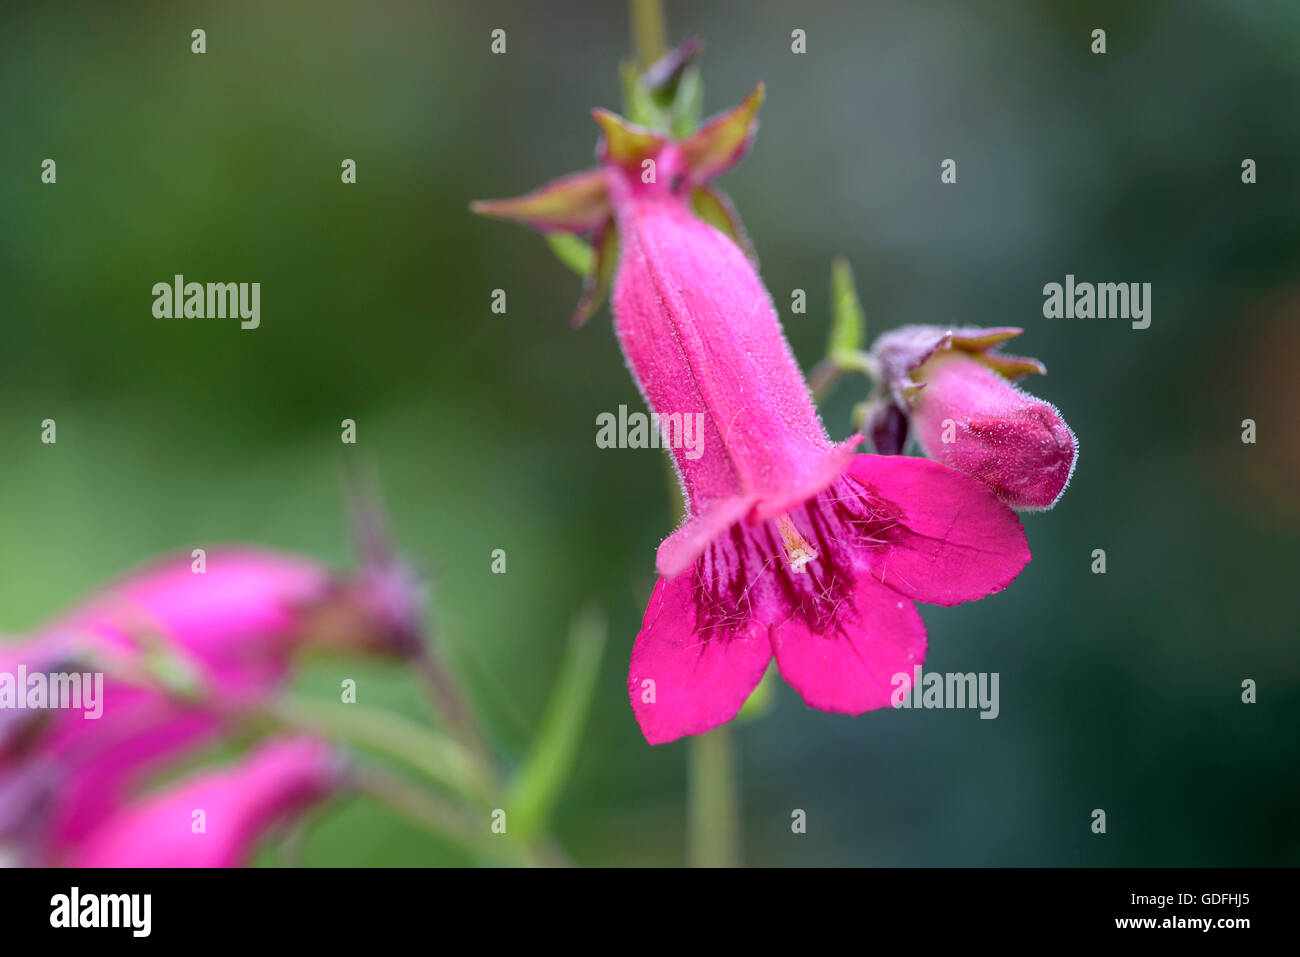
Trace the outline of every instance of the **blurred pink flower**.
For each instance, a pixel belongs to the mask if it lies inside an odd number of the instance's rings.
[[[679,143],[600,112],[602,171],[585,175],[583,196],[574,193],[574,178],[519,200],[476,205],[480,211],[517,218],[541,228],[589,229],[604,208],[617,228],[619,259],[612,300],[615,326],[626,360],[650,407],[661,415],[698,416],[703,425],[702,447],[672,449],[689,511],[685,522],[657,550],[660,575],[632,653],[627,689],[645,739],[654,744],[704,732],[733,718],[775,657],[782,674],[813,708],[854,714],[889,704],[892,675],[910,671],[925,655],[925,630],[912,599],[951,605],[1005,588],[1030,558],[1020,522],[984,486],[959,473],[927,461],[853,454],[860,435],[836,446],[827,436],[751,258],[737,244],[744,239],[733,217],[723,218],[725,232],[704,221],[699,190],[741,157],[752,137],[760,92]],[[568,220],[557,216],[558,199],[569,193]]]
[[[207,552],[204,572],[195,572],[189,555],[165,559],[121,578],[36,633],[33,638],[4,650],[0,669],[104,671],[102,717],[89,721],[80,710],[0,712],[0,844],[15,845],[21,862],[40,863],[56,859],[93,833],[149,774],[183,754],[217,738],[230,721],[283,686],[294,653],[306,643],[408,654],[419,640],[419,594],[396,567],[366,568],[351,577],[338,576],[313,561],[265,550],[220,547]]]
[[[878,400],[871,418],[877,422],[901,408],[926,456],[972,476],[991,488],[1003,502],[1017,509],[1046,509],[1054,505],[1066,488],[1077,460],[1077,440],[1055,407],[1020,390],[1010,381],[1026,374],[1046,371],[1037,360],[1003,355],[992,348],[1023,331],[1012,328],[950,330],[938,327],[908,326],[883,334],[872,349],[880,360],[888,395]],[[881,432],[869,428],[880,452],[901,453],[904,437],[884,439],[895,447],[879,448]]]
[[[342,765],[337,757],[325,744],[309,739],[290,739],[265,742],[233,768],[199,774],[155,795],[145,796],[113,814],[71,851],[63,863],[76,867],[232,867],[246,864],[258,841],[274,824],[290,820],[329,796],[342,782]]]

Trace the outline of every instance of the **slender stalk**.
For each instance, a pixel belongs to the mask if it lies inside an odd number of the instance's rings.
[[[737,867],[741,864],[739,833],[739,796],[732,728],[724,725],[704,735],[692,738],[690,742],[690,772],[688,810],[688,864],[693,867]]]
[[[666,51],[665,38],[665,20],[661,0],[630,0],[630,12],[633,36],[633,44],[636,51],[640,69],[644,71],[664,56]]]
[[[459,847],[477,854],[487,829],[487,822],[475,822],[463,808],[438,798],[423,788],[416,786],[399,775],[373,764],[353,767],[349,779],[357,791],[374,799],[431,834],[451,841]]]
[[[374,764],[363,764],[351,768],[350,781],[355,789],[389,808],[432,835],[448,841],[485,863],[521,866],[565,866],[569,862],[551,842],[527,843],[511,836],[508,829],[504,834],[493,834],[489,817],[438,797],[409,781],[401,775]]]
[[[426,686],[431,703],[449,732],[468,750],[476,757],[484,768],[492,768],[495,762],[482,732],[455,678],[437,650],[425,643],[413,661],[417,672]]]
[[[320,736],[340,739],[354,745],[363,746],[402,763],[455,794],[480,806],[486,805],[492,797],[494,769],[484,765],[459,742],[395,713],[370,709],[357,705],[339,706],[306,699],[287,697],[266,706],[260,713],[277,724]]]
[[[835,362],[828,358],[820,361],[811,371],[808,378],[809,386],[814,402],[819,402],[824,399],[830,388],[838,379],[842,370]]]
[[[831,354],[817,363],[810,372],[808,378],[809,387],[815,403],[824,399],[832,386],[845,374],[860,374],[879,382],[882,377],[882,372],[876,359],[868,353],[858,351],[846,354]]]

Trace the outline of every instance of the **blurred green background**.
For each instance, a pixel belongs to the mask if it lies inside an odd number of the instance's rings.
[[[165,550],[243,539],[348,563],[339,460],[356,456],[377,464],[401,546],[431,574],[437,626],[506,754],[522,755],[546,701],[572,614],[591,601],[610,615],[611,641],[588,733],[555,824],[562,843],[584,865],[680,864],[684,856],[686,745],[645,746],[625,697],[627,659],[653,579],[654,548],[672,526],[658,451],[596,449],[595,415],[640,402],[603,312],[580,333],[567,326],[579,284],[527,230],[471,217],[469,199],[516,194],[592,162],[592,106],[620,107],[616,68],[631,46],[621,2],[10,4],[0,20],[0,208],[0,632],[20,634],[121,569]],[[769,714],[739,728],[745,861],[765,865],[1244,865],[1300,863],[1297,611],[1300,571],[1300,414],[1295,363],[1300,349],[1300,125],[1300,7],[1291,2],[667,3],[670,39],[703,35],[706,113],[733,105],[761,79],[769,92],[755,149],[723,182],[741,210],[796,354],[808,369],[825,345],[832,255],[853,261],[872,334],[908,322],[1024,326],[1017,348],[1050,368],[1030,388],[1059,406],[1082,442],[1074,485],[1053,513],[1025,517],[1034,560],[1009,591],[963,608],[922,608],[931,635],[927,670],[1000,672],[1001,717],[981,722],[974,711],[888,712],[853,718],[811,712],[783,685]],[[461,858],[365,800],[327,810],[305,845],[308,864],[433,864]],[[262,325],[152,318],[150,286],[179,272],[198,281],[261,281]],[[1042,318],[1042,286],[1065,277],[1153,283],[1153,324]],[[359,678],[361,701],[423,714],[417,683],[392,665],[320,662],[301,676],[303,690],[334,695],[341,675]],[[822,410],[832,436],[846,436],[862,381],[841,383]],[[358,445],[339,444],[342,418],[358,421]],[[939,163],[958,160],[958,185],[940,185]],[[789,315],[792,289],[807,290],[808,315]],[[58,445],[40,444],[41,419],[57,419]],[[43,158],[57,159],[58,185],[39,183]],[[488,53],[493,28],[507,30],[508,54]],[[1107,29],[1108,54],[1088,52],[1094,27]],[[493,548],[507,549],[508,574],[489,573]],[[1259,704],[1240,703],[1242,679],[1258,681]],[[1107,810],[1108,834],[1090,833],[1091,809]],[[357,185],[339,183],[342,159],[357,160]],[[807,835],[790,834],[791,809],[807,811]],[[1090,574],[1092,549],[1107,550],[1108,574]],[[207,30],[207,54],[190,54],[192,28]],[[807,54],[789,52],[793,28],[807,30]],[[1244,157],[1258,162],[1258,184],[1240,182]],[[488,309],[496,287],[509,294],[505,317]],[[1239,441],[1245,417],[1258,422],[1258,444]]]

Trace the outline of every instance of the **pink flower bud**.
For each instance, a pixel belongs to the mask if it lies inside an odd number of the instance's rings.
[[[994,491],[1001,500],[1016,509],[1047,509],[1056,503],[1067,485],[1077,460],[1077,440],[1055,407],[1020,390],[1010,380],[1026,374],[1046,371],[1036,360],[1007,356],[990,348],[1022,331],[1017,329],[949,329],[913,326],[886,333],[873,348],[881,363],[892,401],[907,410],[913,435],[926,456],[974,477]]]

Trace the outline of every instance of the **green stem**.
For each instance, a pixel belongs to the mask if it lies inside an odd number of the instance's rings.
[[[880,382],[882,378],[882,372],[876,359],[868,353],[856,351],[844,354],[830,355],[820,361],[810,372],[808,378],[809,387],[815,403],[820,403],[826,396],[833,385],[845,374],[859,374]]]
[[[398,774],[373,764],[359,764],[352,768],[350,780],[356,791],[372,798],[430,834],[453,844],[483,863],[521,866],[566,866],[568,862],[556,848],[547,842],[522,841],[508,834],[492,834],[490,819],[487,815],[442,799]]]
[[[690,767],[688,821],[688,865],[695,867],[736,867],[740,865],[739,818],[739,801],[735,755],[730,727],[724,725],[704,735],[690,739]]]
[[[819,403],[824,399],[831,387],[838,379],[842,370],[832,359],[827,358],[822,360],[813,368],[808,377],[808,383],[814,402]]]
[[[443,788],[480,806],[489,804],[494,785],[492,768],[479,762],[475,755],[450,738],[396,713],[369,709],[363,706],[327,704],[309,699],[286,697],[267,706],[261,714],[281,725],[365,747],[418,771]]]
[[[640,68],[643,72],[664,56],[666,51],[665,40],[665,20],[660,0],[630,0],[630,12],[634,44]]]
[[[479,725],[455,678],[438,650],[426,644],[422,646],[419,653],[413,660],[416,672],[424,683],[432,706],[452,736],[475,757],[485,770],[494,766],[493,756]]]

